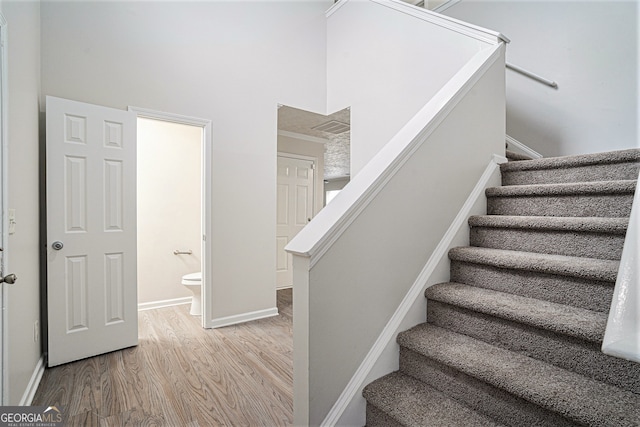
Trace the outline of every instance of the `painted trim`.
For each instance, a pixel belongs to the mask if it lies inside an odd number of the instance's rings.
[[[324,144],[331,142],[327,139],[321,138],[290,131],[278,130],[277,133],[279,136],[283,136],[310,142]]]
[[[204,119],[188,116],[165,112],[140,107],[128,106],[127,110],[134,112],[140,117],[166,121],[188,125],[200,126],[203,127],[212,123],[209,119]]]
[[[18,405],[21,406],[30,406],[40,383],[45,370],[44,356],[43,354],[38,361],[35,367],[30,380],[24,393]]]
[[[0,154],[2,166],[2,198],[0,205],[2,220],[2,239],[1,243],[3,250],[2,264],[0,269],[3,273],[8,267],[8,241],[8,193],[9,171],[8,152],[8,128],[9,124],[8,115],[8,39],[7,22],[4,16],[0,11],[0,60],[1,74],[0,89],[1,129]],[[7,405],[9,401],[9,375],[8,352],[9,344],[8,335],[8,286],[0,286],[0,307],[2,311],[0,323],[0,339],[2,343],[0,358],[0,405]]]
[[[325,13],[325,17],[327,18],[334,14],[335,13],[346,4],[348,0],[337,0]]]
[[[368,0],[370,1],[389,8],[401,13],[404,13],[417,18],[477,40],[494,45],[498,44],[502,42],[509,43],[509,39],[501,33],[478,26],[447,16],[431,11],[422,7],[415,6],[400,0]],[[327,18],[334,14],[342,7],[351,0],[340,0],[329,9],[326,13]]]
[[[543,158],[542,154],[539,153],[509,135],[505,135],[506,142],[516,147],[522,152],[527,155],[535,159],[538,158]]]
[[[211,328],[218,328],[232,325],[261,319],[276,316],[279,314],[278,309],[276,307],[268,309],[262,310],[235,315],[214,319],[211,320]]]
[[[441,13],[453,6],[459,3],[462,0],[450,0],[433,9],[431,10],[438,13]]]
[[[477,53],[372,159],[362,171],[352,179],[343,192],[348,192],[350,197],[335,200],[316,216],[315,221],[307,225],[285,248],[288,252],[311,258],[310,268],[312,268],[364,210],[411,156],[428,138],[454,109],[487,71],[501,56],[505,45],[501,45],[494,48],[489,48]]]
[[[400,304],[347,385],[323,421],[321,426],[332,426],[336,425],[351,402],[362,390],[369,374],[384,351],[394,340],[403,321],[418,298],[424,298],[424,293],[427,288],[431,276],[441,261],[448,256],[448,252],[456,236],[462,228],[467,227],[467,222],[474,206],[484,195],[485,190],[496,173],[499,173],[499,162],[507,162],[506,158],[494,155],[472,191],[441,240],[438,244],[420,273]]]
[[[192,297],[181,297],[177,298],[165,300],[161,300],[143,303],[138,303],[138,311],[142,311],[173,306],[186,304],[190,304],[192,301]]]
[[[202,235],[202,313],[201,319],[203,328],[212,328],[211,324],[212,303],[210,295],[212,295],[212,281],[211,276],[212,268],[213,240],[206,237],[213,235],[212,216],[212,185],[213,147],[212,124],[211,120],[164,112],[133,106],[129,106],[128,111],[136,112],[139,117],[155,119],[193,126],[199,126],[203,128],[202,167],[202,223],[201,227]]]
[[[640,311],[640,270],[638,266],[640,262],[640,191],[636,191],[634,196],[617,277],[601,349],[603,353],[628,360],[640,363],[640,326],[638,322]]]

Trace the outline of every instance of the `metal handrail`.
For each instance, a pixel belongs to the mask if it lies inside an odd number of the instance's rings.
[[[558,85],[557,82],[549,80],[515,65],[506,62],[506,68],[510,69],[521,74],[526,76],[555,89],[558,89]]]

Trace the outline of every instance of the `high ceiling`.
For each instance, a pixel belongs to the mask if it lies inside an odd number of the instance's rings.
[[[342,177],[349,176],[350,172],[350,129],[340,133],[336,133],[315,129],[314,128],[329,122],[335,121],[337,125],[343,124],[349,126],[350,124],[350,112],[348,108],[327,116],[306,111],[287,106],[281,106],[278,111],[278,129],[281,130],[325,139],[328,141],[325,145],[325,168],[324,179],[328,180]],[[343,130],[345,126],[334,126],[341,127],[338,131]]]

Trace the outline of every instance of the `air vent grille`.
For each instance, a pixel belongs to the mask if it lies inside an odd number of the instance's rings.
[[[340,134],[350,130],[350,125],[346,123],[341,122],[334,120],[329,121],[314,127],[312,129],[333,134]]]

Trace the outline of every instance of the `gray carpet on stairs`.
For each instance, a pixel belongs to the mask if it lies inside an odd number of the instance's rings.
[[[450,250],[451,282],[431,286],[425,293],[427,300],[427,322],[399,334],[400,370],[377,380],[365,387],[368,426],[451,426],[466,425],[549,426],[577,425],[600,426],[640,426],[640,364],[602,354],[600,348],[625,237],[640,164],[640,149],[547,159],[512,161],[501,166],[503,186],[486,190],[488,215],[470,217],[470,246]]]

